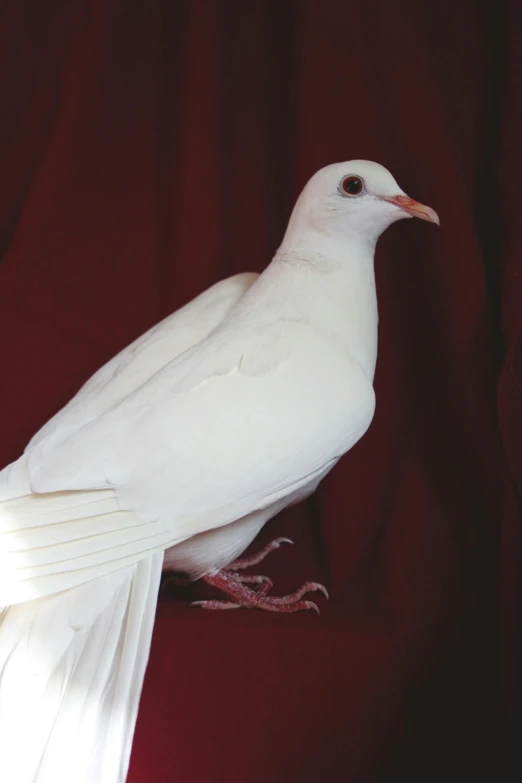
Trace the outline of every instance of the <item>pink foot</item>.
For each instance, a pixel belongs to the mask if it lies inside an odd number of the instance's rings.
[[[278,538],[271,542],[255,555],[235,561],[226,568],[213,575],[208,575],[202,578],[208,584],[219,589],[233,600],[210,600],[193,602],[192,606],[199,606],[206,609],[221,610],[237,608],[257,608],[269,611],[286,613],[312,609],[319,614],[319,608],[314,602],[302,599],[308,592],[321,591],[328,599],[328,594],[324,586],[315,582],[307,582],[296,591],[288,595],[280,597],[269,596],[268,592],[273,585],[270,579],[265,576],[259,576],[241,575],[235,572],[260,563],[271,552],[279,548],[282,543],[294,543],[286,538]],[[257,590],[250,588],[248,584],[260,585]]]
[[[324,586],[314,582],[308,582],[303,585],[295,592],[282,597],[273,597],[266,594],[270,586],[267,582],[264,582],[259,590],[253,590],[245,585],[244,579],[238,579],[237,575],[224,570],[215,574],[202,577],[206,583],[220,590],[230,597],[233,601],[212,600],[192,602],[192,605],[207,609],[256,608],[269,611],[287,613],[311,609],[319,613],[319,608],[313,601],[301,600],[306,593],[320,590],[328,599],[328,594]]]

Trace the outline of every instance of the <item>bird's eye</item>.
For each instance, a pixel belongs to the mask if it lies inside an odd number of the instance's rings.
[[[355,176],[348,176],[343,179],[341,183],[341,190],[342,194],[351,197],[355,197],[361,194],[364,188],[364,184],[363,180],[359,177]]]

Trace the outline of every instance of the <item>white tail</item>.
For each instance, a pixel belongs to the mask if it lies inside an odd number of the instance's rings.
[[[126,777],[139,700],[149,652],[163,558],[163,553],[148,556],[140,562],[68,590],[4,608],[0,616],[0,780],[4,783],[122,783]]]

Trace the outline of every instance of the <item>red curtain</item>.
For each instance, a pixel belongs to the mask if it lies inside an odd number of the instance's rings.
[[[95,369],[140,332],[218,279],[238,271],[263,269],[278,245],[294,200],[308,177],[323,164],[353,158],[374,159],[389,167],[407,193],[439,211],[441,230],[413,221],[393,227],[379,243],[376,262],[380,311],[380,346],[376,380],[377,412],[369,432],[324,482],[316,496],[270,523],[261,539],[290,534],[297,543],[272,555],[265,568],[282,592],[309,578],[323,579],[332,593],[320,616],[275,616],[246,611],[209,614],[188,607],[189,599],[208,590],[165,588],[161,594],[128,783],[212,782],[271,783],[519,780],[521,611],[522,373],[522,105],[522,6],[514,0],[496,4],[469,0],[354,2],[346,0],[4,0],[1,23],[0,307],[1,361],[0,405],[2,465],[17,457],[34,431],[62,406]]]

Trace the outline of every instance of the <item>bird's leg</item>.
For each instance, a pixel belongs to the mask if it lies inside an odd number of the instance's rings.
[[[328,593],[323,586],[315,582],[308,582],[303,585],[295,592],[282,597],[268,596],[266,593],[270,585],[265,582],[258,591],[249,588],[245,583],[245,578],[227,570],[223,570],[214,574],[202,578],[208,584],[219,589],[232,599],[232,601],[210,600],[193,602],[193,605],[208,609],[257,608],[269,611],[287,613],[311,609],[319,612],[318,606],[313,602],[306,600],[301,600],[306,593],[320,590],[328,598]]]

